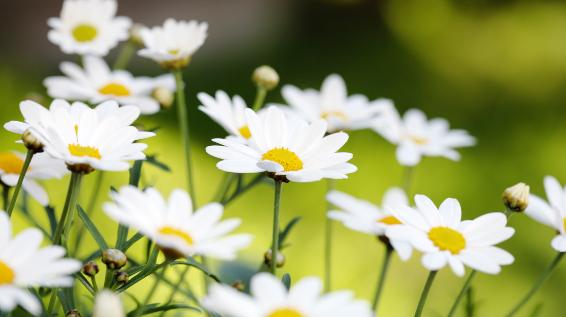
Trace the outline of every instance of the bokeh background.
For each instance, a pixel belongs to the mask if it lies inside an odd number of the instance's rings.
[[[534,193],[543,195],[542,178],[549,173],[566,183],[566,109],[566,4],[560,1],[414,0],[395,1],[355,0],[263,0],[181,1],[119,0],[119,13],[147,25],[159,24],[168,17],[209,21],[209,38],[186,72],[191,131],[193,136],[198,197],[200,202],[210,201],[223,175],[215,167],[216,161],[203,151],[211,138],[224,136],[225,132],[198,110],[197,91],[212,93],[218,89],[241,95],[251,104],[256,90],[250,80],[251,71],[260,64],[269,64],[278,70],[283,84],[318,88],[326,74],[339,73],[346,79],[350,93],[364,93],[371,98],[385,97],[393,99],[401,111],[417,106],[433,117],[446,117],[454,127],[466,129],[479,140],[477,146],[462,151],[463,158],[459,163],[440,158],[427,158],[416,169],[413,191],[431,196],[439,204],[446,196],[460,199],[466,219],[486,212],[502,210],[501,195],[503,189],[519,181],[527,182]],[[0,118],[2,122],[20,118],[17,105],[31,93],[44,94],[43,77],[59,74],[58,63],[77,58],[64,55],[46,39],[48,17],[58,15],[61,1],[20,0],[0,2]],[[473,284],[478,316],[501,316],[525,292],[555,255],[549,244],[553,231],[518,214],[510,221],[517,233],[504,247],[516,256],[516,262],[497,276],[479,275]],[[282,206],[283,222],[299,215],[304,218],[288,240],[293,244],[284,252],[288,262],[282,271],[291,273],[294,280],[310,275],[322,275],[323,263],[322,248],[325,182],[289,185],[284,186]],[[337,182],[337,188],[377,203],[386,189],[401,184],[402,172],[394,157],[394,147],[372,131],[353,132],[345,149],[355,154],[353,161],[360,169],[347,180]],[[350,288],[360,297],[369,299],[372,295],[383,250],[375,238],[348,230],[336,224],[334,253],[334,289]],[[168,194],[173,188],[183,186],[182,147],[173,110],[142,119],[148,127],[160,126],[159,135],[149,141],[148,153],[154,154],[173,169],[174,173],[165,173],[153,167],[144,168],[144,181]],[[270,187],[263,184],[229,206],[225,215],[244,219],[240,232],[253,232],[255,239],[251,247],[242,252],[241,260],[255,269],[270,242],[272,194]],[[404,264],[395,257],[379,312],[381,316],[410,316],[414,310],[427,273],[416,256]],[[562,316],[566,267],[562,264],[521,316],[528,316],[536,309],[539,316]],[[425,311],[425,316],[444,316],[463,282],[445,268],[435,283]],[[137,75],[157,75],[162,71],[151,61],[134,58],[129,69]],[[48,189],[55,207],[61,209],[67,180],[48,182]],[[99,203],[93,217],[110,241],[114,241],[115,225],[102,213]],[[105,179],[103,191],[127,183],[127,173],[115,173]],[[1,150],[19,149],[14,136],[6,132],[0,135]],[[95,175],[88,177],[81,199],[87,201]],[[282,101],[277,89],[267,97],[268,102]],[[22,216],[15,221],[20,230],[30,225]],[[44,214],[35,205],[38,221],[45,223]],[[95,245],[87,238],[91,248],[85,247],[79,254],[88,254]],[[145,283],[135,288],[142,294]],[[159,294],[165,299],[168,293],[164,290]]]

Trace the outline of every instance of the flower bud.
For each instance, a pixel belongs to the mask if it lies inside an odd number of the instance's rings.
[[[74,309],[71,310],[66,313],[66,317],[81,317],[81,315],[78,310]]]
[[[239,291],[244,291],[245,289],[245,285],[242,281],[239,280],[235,281],[232,285],[232,287]]]
[[[143,36],[142,38],[141,32],[145,27],[144,25],[139,23],[134,23],[136,24],[133,24],[129,31],[130,39],[131,42],[138,46],[143,47],[144,45]]]
[[[118,283],[123,284],[127,283],[129,281],[129,277],[128,273],[127,273],[123,271],[119,271],[115,273],[115,278]]]
[[[38,138],[34,136],[30,129],[27,129],[22,135],[22,140],[27,149],[35,153],[38,153],[43,152],[43,145],[39,140]]]
[[[108,268],[113,270],[122,268],[122,267],[126,265],[128,260],[127,259],[126,255],[121,251],[117,249],[108,249],[102,252],[102,262],[105,263]]]
[[[257,86],[266,90],[272,90],[278,85],[279,81],[279,76],[277,72],[271,67],[266,65],[264,65],[255,69],[252,76],[252,80]]]
[[[168,109],[173,105],[174,99],[174,91],[171,90],[165,87],[158,87],[153,90],[153,91],[151,95],[153,99],[155,99],[160,104],[162,108],[167,109]]]
[[[508,209],[516,212],[520,212],[524,211],[527,207],[529,202],[529,193],[530,189],[529,186],[521,182],[513,186],[506,189],[503,193],[503,200],[504,204]]]
[[[284,255],[280,252],[277,252],[277,260],[276,265],[278,268],[283,267],[285,263],[285,259]],[[264,261],[265,265],[270,266],[271,266],[272,256],[272,251],[270,248],[264,255]]]
[[[99,268],[97,264],[93,261],[90,261],[85,264],[84,265],[82,271],[84,274],[90,277],[94,277],[95,275],[99,273]]]
[[[108,290],[103,290],[96,295],[93,311],[92,317],[124,317],[126,316],[121,299],[120,299],[119,295]]]

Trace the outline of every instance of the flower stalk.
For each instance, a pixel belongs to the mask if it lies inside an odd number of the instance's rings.
[[[276,275],[277,265],[277,255],[279,251],[279,214],[281,193],[282,185],[282,181],[278,180],[274,180],[275,184],[274,191],[274,203],[273,224],[272,243],[271,250],[272,258],[270,262],[270,272],[274,275]]]
[[[447,316],[450,317],[454,316],[460,303],[464,296],[467,292],[471,285],[471,283],[475,276],[477,272],[476,270],[472,270],[468,276],[461,290],[457,296]]]
[[[61,217],[57,225],[53,239],[53,243],[56,245],[60,245],[62,240],[64,229],[70,226],[69,219],[72,219],[72,214],[76,207],[78,194],[79,194],[83,175],[80,173],[73,172],[71,175],[71,179],[69,185],[65,202]]]
[[[7,209],[7,213],[9,217],[10,217],[16,204],[19,193],[21,190],[22,185],[26,174],[28,170],[35,151],[28,149],[18,180],[16,185],[9,205]]]
[[[327,292],[331,290],[332,268],[332,247],[333,223],[331,219],[324,214],[325,222],[325,228],[324,249],[325,255],[324,253],[325,270],[324,274],[325,278],[325,291]],[[335,182],[331,179],[327,179],[327,193],[333,190]],[[328,212],[332,208],[332,204],[329,201],[327,205],[326,212]]]
[[[434,280],[438,272],[439,271],[430,271],[430,272],[427,278],[425,285],[421,294],[420,299],[415,312],[414,317],[420,317],[424,308],[427,298]]]
[[[372,311],[376,312],[383,290],[385,283],[386,277],[391,260],[394,249],[389,245],[385,245],[385,253],[383,259],[381,270],[376,288],[376,289],[372,303]]]

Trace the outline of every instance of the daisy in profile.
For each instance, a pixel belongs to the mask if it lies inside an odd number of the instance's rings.
[[[52,158],[47,153],[39,153],[34,155],[31,162],[22,184],[23,189],[42,205],[45,206],[49,204],[48,195],[44,188],[37,182],[38,180],[59,179],[69,172],[68,171],[63,161]],[[0,181],[5,185],[12,187],[16,186],[20,174],[24,166],[25,154],[15,151],[13,152],[0,152]]]
[[[538,196],[531,194],[529,198],[529,204],[525,211],[526,214],[533,219],[556,230],[557,236],[552,240],[551,245],[557,252],[566,252],[566,188],[560,185],[557,179],[551,176],[546,176],[544,179],[544,184],[547,200],[546,202]]]
[[[189,257],[200,255],[223,260],[231,260],[235,258],[238,251],[251,243],[251,236],[247,234],[228,235],[238,227],[241,221],[237,219],[230,219],[222,221],[223,207],[217,203],[211,203],[193,212],[192,200],[184,190],[174,190],[166,202],[162,196],[157,190],[150,188],[143,191],[133,186],[124,186],[117,192],[110,193],[113,201],[104,205],[104,209],[107,215],[121,224],[138,230],[156,243],[167,256],[174,257]]]
[[[130,19],[126,17],[116,17],[117,7],[118,4],[116,0],[65,0],[59,17],[49,18],[48,23],[51,29],[48,34],[48,39],[53,43],[59,46],[64,53],[69,54],[89,55],[104,56],[121,41],[128,39],[129,35],[129,29],[132,23]]]
[[[203,300],[204,307],[225,317],[343,317],[347,316],[364,317],[373,317],[369,304],[365,301],[354,299],[351,291],[338,291],[322,295],[322,283],[318,278],[312,277],[303,278],[288,290],[278,278],[268,273],[259,273],[251,279],[251,295],[240,292],[230,286],[218,284],[211,285],[209,293]]]
[[[437,271],[448,264],[456,275],[463,276],[465,272],[464,265],[481,272],[492,274],[499,273],[502,265],[510,265],[514,260],[513,256],[506,251],[494,246],[508,239],[514,234],[514,229],[506,226],[507,218],[503,213],[497,212],[485,214],[473,220],[461,221],[461,206],[456,199],[448,198],[437,208],[429,198],[423,195],[415,195],[416,210],[408,206],[396,209],[391,209],[391,213],[404,224],[400,226],[392,226],[387,228],[387,236],[396,239],[408,241],[412,244],[414,248],[424,253],[422,263],[428,270]]]
[[[112,71],[103,58],[92,56],[85,56],[83,60],[84,69],[76,64],[68,62],[61,63],[60,69],[65,76],[49,77],[43,81],[50,97],[78,101],[86,101],[95,104],[109,100],[115,100],[123,105],[133,105],[138,107],[142,114],[153,114],[160,110],[160,103],[152,97],[152,93],[160,87],[175,91],[175,78],[171,75],[163,75],[155,78],[143,77],[135,77],[129,72],[122,70]]]
[[[439,156],[454,160],[460,160],[460,155],[455,149],[461,147],[473,146],[476,140],[464,130],[449,130],[449,124],[445,119],[437,118],[428,120],[422,111],[415,109],[408,110],[402,119],[394,106],[391,105],[387,107],[382,116],[374,121],[374,130],[381,135],[388,141],[397,146],[396,156],[400,164],[406,166],[414,166],[418,164],[423,156]]]
[[[240,139],[246,140],[250,138],[251,134],[245,118],[245,109],[248,108],[244,100],[240,96],[236,95],[232,99],[223,91],[220,90],[216,92],[215,97],[202,92],[197,95],[202,105],[198,108],[225,129],[230,135]]]
[[[204,43],[207,36],[208,25],[206,22],[188,21],[179,21],[172,19],[167,19],[163,26],[157,26],[150,29],[146,28],[142,29],[140,33],[145,46],[145,48],[139,51],[139,55],[153,60],[157,62],[167,69],[179,69],[184,67],[189,63],[192,56]]]
[[[210,146],[206,148],[207,153],[222,160],[216,166],[223,171],[237,173],[248,173],[269,172],[275,177],[282,177],[284,181],[303,182],[317,181],[324,178],[337,179],[347,178],[347,174],[354,172],[358,169],[348,162],[352,157],[352,153],[336,152],[348,141],[348,134],[341,132],[325,136],[327,125],[325,120],[319,120],[309,124],[285,115],[283,111],[275,107],[269,107],[265,115],[259,116],[250,109],[246,109],[246,119],[251,135],[247,144],[228,139],[214,139],[213,141],[221,145]]]
[[[291,85],[287,85],[282,88],[282,94],[286,102],[296,114],[309,122],[313,122],[322,119],[326,120],[328,124],[328,132],[334,132],[342,130],[354,130],[367,128],[371,127],[373,121],[390,102],[389,100],[381,99],[374,101],[369,101],[367,97],[359,94],[348,96],[346,86],[342,77],[336,74],[332,74],[325,78],[320,91],[309,89],[303,90]]]
[[[402,223],[388,211],[392,209],[399,209],[405,206],[409,206],[409,202],[405,193],[401,188],[391,188],[384,194],[382,205],[382,209],[367,201],[359,199],[345,193],[334,190],[327,194],[327,200],[338,210],[332,210],[328,212],[328,217],[341,222],[350,229],[374,236],[385,237],[391,245],[397,252],[402,260],[407,260],[411,257],[412,249],[410,243],[403,241],[388,238],[386,234],[386,229],[391,226],[398,225]]]
[[[38,317],[41,313],[41,305],[39,299],[27,289],[33,287],[69,287],[73,285],[73,279],[71,275],[80,270],[82,265],[79,261],[64,258],[65,249],[58,246],[50,246],[41,248],[42,234],[38,229],[33,228],[23,231],[16,236],[12,236],[12,226],[6,213],[0,210],[0,311],[9,312],[19,305],[33,315]]]

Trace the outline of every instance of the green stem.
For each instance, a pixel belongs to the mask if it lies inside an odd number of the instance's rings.
[[[514,307],[506,316],[509,317],[514,316],[530,299],[542,286],[546,280],[550,277],[551,274],[557,266],[565,253],[559,252],[544,272],[542,273],[529,291]]]
[[[462,299],[468,290],[471,284],[471,282],[474,278],[477,272],[478,271],[472,270],[465,282],[461,290],[455,300],[448,314],[448,317],[453,317],[456,312],[459,304]]]
[[[417,308],[415,312],[414,317],[420,317],[422,313],[424,307],[429,293],[435,277],[436,276],[438,271],[430,271],[421,295]]]
[[[404,169],[402,187],[408,197],[410,197],[411,186],[412,184],[414,171],[414,167],[412,166],[406,166]]]
[[[100,194],[101,189],[104,176],[104,171],[98,171],[97,177],[96,177],[94,185],[94,191],[91,196],[87,206],[86,213],[90,217],[94,211],[95,206],[96,208],[96,203]],[[80,223],[78,223],[78,229],[76,238],[75,243],[73,247],[74,253],[76,254],[83,240],[85,227]]]
[[[61,217],[57,225],[54,237],[53,238],[53,243],[56,245],[60,245],[64,229],[69,227],[68,220],[72,218],[68,214],[73,213],[76,207],[77,199],[82,179],[82,174],[72,172],[71,178],[68,189],[64,207],[62,213]]]
[[[98,292],[98,288],[97,283],[95,276],[91,276],[90,278],[92,283],[93,288],[95,292]]]
[[[333,225],[332,221],[326,214],[332,207],[332,203],[328,202],[324,217],[325,221],[325,229],[324,248],[325,252],[324,256],[325,274],[325,292],[329,292],[331,289],[332,267],[332,225]],[[331,179],[327,179],[327,194],[334,189],[335,182]]]
[[[128,42],[124,43],[114,63],[113,68],[115,70],[125,69],[128,65],[131,59],[135,52],[136,47],[134,43],[128,41]]]
[[[263,106],[265,98],[267,94],[267,90],[266,89],[259,86],[257,86],[257,91],[255,100],[253,105],[253,109],[254,111],[258,111]]]
[[[272,241],[270,270],[273,275],[276,275],[277,263],[277,256],[279,249],[279,216],[280,202],[282,182],[275,179],[274,211],[273,218],[273,224]]]
[[[376,311],[378,306],[381,295],[382,294],[388,269],[390,264],[393,252],[393,248],[389,245],[385,245],[385,253],[383,259],[381,270],[378,283],[376,289],[372,304],[372,308],[374,312]]]
[[[159,285],[162,280],[161,278],[156,277],[154,283],[143,302],[135,312],[133,316],[134,317],[139,317],[143,315],[145,308],[149,303],[154,295]],[[168,266],[169,265],[164,265],[161,274],[165,277],[166,270]]]
[[[196,210],[197,202],[197,198],[195,192],[193,178],[191,156],[190,140],[188,116],[187,111],[187,107],[185,99],[185,85],[183,79],[183,75],[181,70],[176,70],[174,73],[176,81],[176,98],[177,102],[178,118],[181,130],[181,135],[184,144],[186,172],[187,172],[187,184],[192,201]]]
[[[3,208],[4,210],[8,210],[9,205],[10,201],[9,195],[10,187],[4,184],[3,185]]]
[[[16,204],[18,196],[20,191],[26,174],[33,157],[34,153],[34,151],[30,150],[28,150],[18,179],[17,184],[14,190],[11,201],[7,209],[7,213],[9,217],[10,217]]]
[[[224,200],[229,190],[236,175],[232,173],[226,173],[224,176],[222,181],[215,195],[214,201],[216,201],[220,202]]]
[[[238,191],[234,193],[229,197],[221,201],[220,203],[225,206],[232,202],[234,200],[241,195],[261,182],[264,178],[264,174],[258,174],[255,178],[250,181],[245,185],[241,186],[241,187]]]
[[[177,294],[186,278],[186,277],[190,270],[190,266],[186,266],[181,273],[179,278],[177,282],[174,285],[166,305],[168,305],[172,303],[176,294]],[[163,311],[159,316],[161,317],[165,315],[167,311]]]

